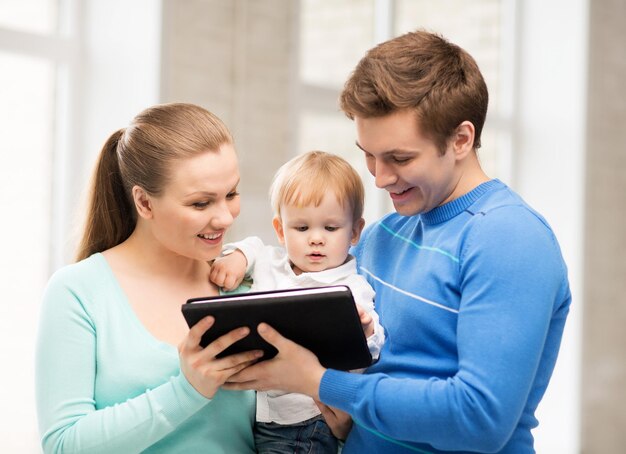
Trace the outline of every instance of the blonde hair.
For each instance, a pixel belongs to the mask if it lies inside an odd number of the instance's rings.
[[[270,198],[273,211],[276,216],[281,217],[280,209],[282,205],[294,205],[300,207],[313,205],[318,207],[327,191],[333,191],[341,207],[349,206],[353,214],[353,222],[357,221],[363,216],[364,196],[364,188],[361,178],[355,170],[345,159],[330,153],[319,151],[310,151],[292,159],[279,168],[274,177],[270,190]]]
[[[170,168],[174,161],[210,151],[217,151],[221,145],[232,143],[232,136],[222,121],[212,113],[197,105],[181,103],[172,103],[153,106],[139,113],[128,126],[113,133],[106,141],[100,153],[92,179],[85,225],[76,258],[80,260],[120,244],[128,238],[136,226],[137,214],[132,201],[131,190],[137,184],[151,195],[159,195],[170,178]]]

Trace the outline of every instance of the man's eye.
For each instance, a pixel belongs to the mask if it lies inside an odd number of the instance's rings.
[[[393,157],[392,160],[394,163],[401,164],[409,162],[411,159],[412,158],[402,157]]]

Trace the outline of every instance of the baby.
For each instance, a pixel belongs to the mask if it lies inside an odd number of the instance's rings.
[[[213,282],[228,290],[237,287],[246,275],[252,278],[252,291],[260,291],[333,285],[347,285],[355,298],[372,357],[377,359],[384,340],[384,331],[374,310],[374,291],[364,278],[357,273],[356,261],[349,253],[350,246],[357,244],[364,225],[363,213],[364,189],[360,177],[347,161],[333,154],[317,151],[312,151],[294,158],[282,166],[275,175],[270,191],[271,202],[274,213],[273,226],[282,247],[264,245],[259,238],[252,237],[225,246],[223,256],[214,262],[210,277]],[[314,401],[305,395],[269,391],[257,393],[257,412],[255,428],[255,440],[258,453],[273,452],[297,453],[320,452],[337,453],[338,442],[331,433]]]

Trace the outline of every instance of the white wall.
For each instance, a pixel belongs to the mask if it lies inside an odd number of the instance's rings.
[[[534,431],[537,453],[573,454],[580,452],[580,390],[582,289],[584,186],[587,50],[588,6],[587,0],[519,0],[521,46],[518,63],[518,88],[517,145],[513,165],[513,185],[531,205],[544,215],[555,231],[568,266],[573,300],[555,372],[545,397],[538,408],[539,427]]]
[[[158,101],[160,62],[160,1],[150,0],[87,0],[69,4],[76,7],[77,18],[71,13],[73,25],[82,25],[78,32],[79,49],[67,48],[71,55],[56,78],[59,90],[53,121],[58,130],[49,172],[53,193],[50,197],[49,217],[39,223],[40,213],[24,220],[38,230],[34,236],[28,229],[22,229],[21,237],[4,241],[26,241],[40,246],[50,244],[50,263],[40,257],[28,256],[29,264],[20,271],[21,276],[34,287],[27,290],[40,296],[43,291],[35,275],[39,269],[48,269],[48,274],[72,259],[72,229],[80,213],[76,212],[97,153],[109,134],[126,124],[140,110]],[[1,321],[15,329],[0,330],[0,343],[2,351],[2,393],[0,401],[0,453],[40,453],[34,401],[33,357],[39,310],[37,298],[21,301],[17,298],[5,298],[2,305],[13,309],[1,313],[10,317]],[[42,164],[34,161],[29,169],[15,169],[17,174],[38,169]],[[28,198],[16,193],[15,198],[30,209]],[[3,280],[9,276],[8,270],[2,269]],[[17,152],[3,149],[2,153]]]
[[[69,130],[71,147],[66,158],[70,162],[66,195],[67,212],[56,220],[65,225],[57,231],[66,236],[57,240],[66,246],[57,257],[56,267],[72,259],[74,241],[68,235],[77,235],[76,226],[80,224],[82,204],[91,172],[100,149],[111,133],[127,125],[134,116],[145,108],[159,102],[161,38],[161,2],[153,0],[106,0],[84,0],[82,4],[84,20],[81,31],[83,46],[77,69],[75,97],[71,105]]]

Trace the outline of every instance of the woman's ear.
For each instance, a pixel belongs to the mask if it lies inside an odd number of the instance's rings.
[[[365,220],[361,217],[358,221],[354,222],[352,229],[351,245],[354,246],[358,243],[361,234],[365,224]]]
[[[473,148],[475,133],[475,129],[473,123],[464,120],[456,129],[452,141],[453,150],[458,161],[463,159],[475,148]]]
[[[133,201],[139,217],[146,219],[151,219],[153,215],[151,199],[149,195],[144,189],[137,185],[132,187],[132,193]]]
[[[285,240],[284,231],[281,218],[279,216],[275,216],[272,221],[272,224],[275,231],[280,244],[283,245],[285,244]]]

